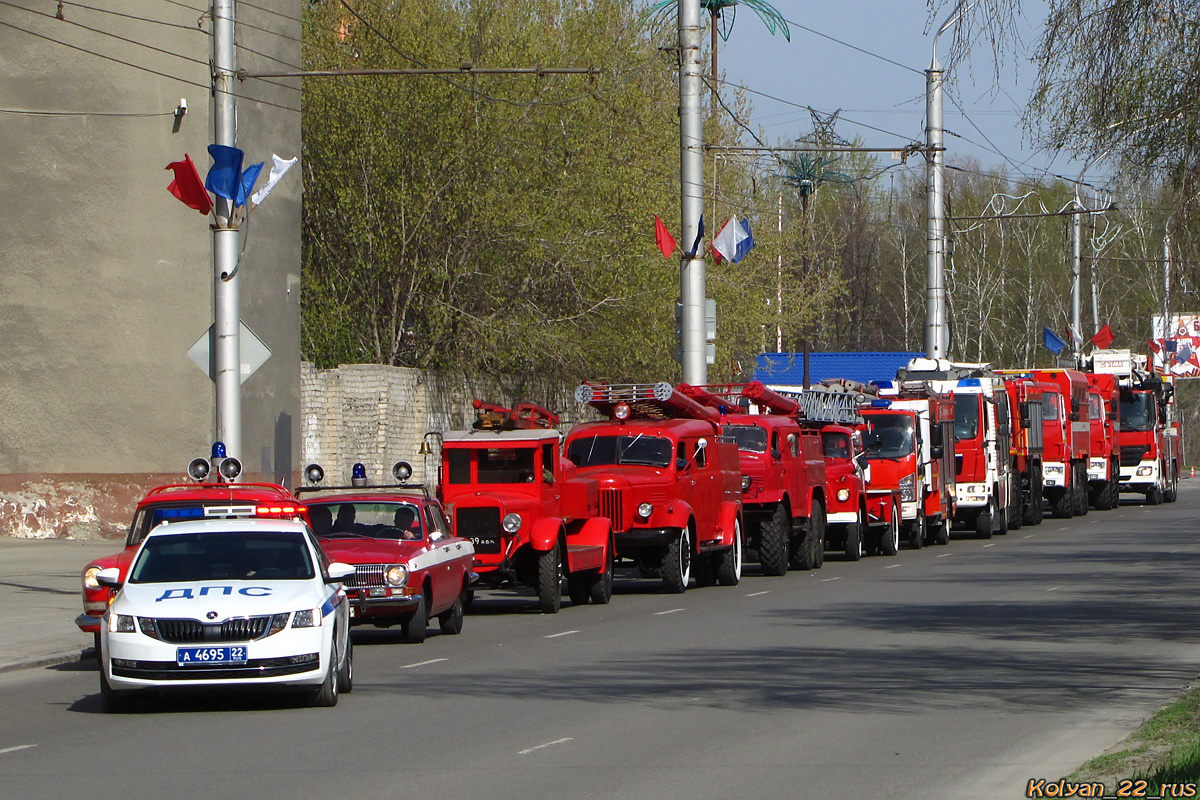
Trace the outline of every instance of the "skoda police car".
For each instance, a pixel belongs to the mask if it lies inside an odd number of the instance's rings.
[[[350,565],[328,562],[306,524],[297,521],[274,519],[234,519],[162,523],[147,533],[124,579],[115,567],[97,573],[99,583],[119,590],[102,618],[100,655],[102,703],[106,711],[123,711],[137,692],[169,689],[242,686],[294,688],[306,692],[312,705],[335,706],[339,693],[351,691],[353,674],[348,605],[341,582],[355,571]]]

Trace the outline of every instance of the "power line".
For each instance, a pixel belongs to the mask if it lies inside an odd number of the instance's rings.
[[[790,25],[848,48],[919,75],[924,75],[924,72],[888,58],[877,53],[872,52],[848,43],[827,34],[825,34],[790,20],[784,20]]]
[[[98,8],[66,0],[61,0],[59,6],[68,6],[143,22],[189,31],[196,31],[203,32],[199,25],[194,27],[182,24],[117,12],[109,9]],[[43,14],[43,16],[57,16],[49,14]],[[55,17],[70,22],[63,17]],[[31,9],[22,9],[29,11]]]
[[[0,108],[0,113],[28,116],[49,117],[121,117],[142,118],[164,116],[175,116],[175,111],[141,113],[135,112],[99,112],[77,111],[54,111]]]

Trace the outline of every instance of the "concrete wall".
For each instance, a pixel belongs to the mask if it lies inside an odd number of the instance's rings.
[[[7,486],[85,475],[135,483],[145,474],[178,474],[190,458],[207,454],[214,434],[213,383],[185,354],[212,322],[213,272],[209,220],[168,195],[166,164],[190,154],[204,177],[210,161],[205,148],[213,140],[209,86],[210,24],[203,0],[188,0],[188,5],[117,0],[99,5],[111,14],[65,4],[59,21],[55,3],[26,1],[27,10],[0,6],[0,207],[6,228],[0,243],[0,474]],[[269,362],[243,385],[243,458],[248,471],[283,480],[299,453],[299,303],[301,170],[295,169],[251,218],[240,272],[243,320],[274,352]],[[239,143],[250,163],[300,153],[299,81],[279,81],[279,86],[251,80],[240,85],[238,107]],[[266,11],[238,5],[239,66],[251,70],[300,63],[300,3],[257,0]],[[189,108],[176,133],[172,113],[183,96]],[[0,516],[15,513],[0,504]]]

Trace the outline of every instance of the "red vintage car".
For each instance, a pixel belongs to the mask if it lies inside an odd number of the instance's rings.
[[[430,618],[437,617],[442,634],[460,634],[473,573],[474,548],[469,540],[452,535],[443,507],[424,487],[406,483],[413,471],[406,462],[399,462],[391,469],[396,485],[368,487],[364,464],[354,464],[351,486],[320,487],[324,474],[318,465],[307,466],[304,477],[313,485],[298,490],[297,495],[313,493],[305,502],[310,523],[324,552],[330,560],[355,566],[355,574],[344,580],[352,625],[401,626],[406,642],[424,642]]]
[[[241,465],[237,458],[227,457],[224,444],[214,443],[211,459],[198,458],[189,463],[188,474],[194,483],[165,485],[152,489],[138,504],[122,551],[90,562],[81,572],[83,612],[75,621],[80,630],[93,634],[98,645],[100,619],[115,594],[113,590],[98,583],[95,575],[104,569],[117,568],[122,581],[139,546],[149,531],[162,522],[222,518],[250,517],[303,519],[304,509],[284,486],[275,484],[234,482],[241,473]]]

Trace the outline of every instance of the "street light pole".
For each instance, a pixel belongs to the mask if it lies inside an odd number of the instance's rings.
[[[683,381],[694,385],[707,383],[706,342],[704,303],[706,290],[705,262],[703,244],[699,239],[703,207],[703,120],[701,96],[703,85],[700,55],[701,27],[700,0],[678,0],[679,83],[680,99],[681,221],[682,254],[680,283],[681,289],[681,360]]]
[[[216,199],[216,223],[213,227],[214,292],[213,356],[215,391],[215,438],[225,444],[227,455],[241,458],[241,409],[240,302],[237,272],[239,253],[239,233],[233,221],[234,202],[219,195]],[[236,147],[235,73],[234,0],[213,0],[213,17],[214,140],[216,144]]]

